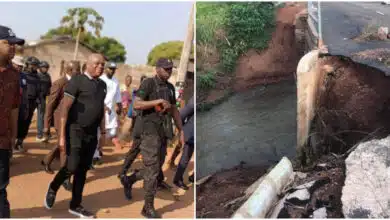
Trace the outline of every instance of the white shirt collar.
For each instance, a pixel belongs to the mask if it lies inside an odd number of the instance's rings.
[[[71,78],[71,76],[67,74],[66,75],[67,80],[70,80]]]
[[[90,75],[89,73],[85,72],[84,73],[89,79],[93,79]]]

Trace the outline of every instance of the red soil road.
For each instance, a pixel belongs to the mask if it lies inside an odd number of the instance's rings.
[[[34,121],[30,130],[29,136],[26,140],[25,147],[28,153],[22,154],[16,154],[11,164],[11,179],[8,188],[8,196],[11,206],[11,216],[14,218],[74,218],[68,212],[68,208],[71,196],[70,192],[66,191],[61,187],[57,195],[56,203],[52,210],[47,210],[43,204],[45,194],[49,183],[55,176],[45,173],[42,169],[40,162],[43,157],[53,147],[54,139],[49,143],[47,147],[35,142],[36,128]],[[119,161],[118,157],[123,156],[127,150],[126,148],[119,152],[114,152],[114,147],[108,146],[103,148],[105,155],[103,159],[104,164],[99,166],[95,170],[89,171],[84,191],[83,203],[84,207],[95,213],[98,218],[144,218],[140,213],[143,205],[143,199],[144,193],[142,180],[135,185],[133,191],[133,201],[128,201],[124,198],[123,189],[116,175],[123,164],[123,160]],[[162,191],[158,192],[155,202],[155,209],[165,218],[194,218],[194,191],[192,185],[187,192],[174,188],[174,192],[178,201],[176,201],[172,193]],[[172,185],[173,171],[169,169],[165,169],[166,181]],[[143,163],[138,159],[133,166],[140,168]],[[193,160],[189,165],[189,170],[193,170]],[[58,162],[54,162],[53,167],[58,170]],[[186,183],[188,178],[187,173],[184,179]],[[168,156],[171,154],[171,149],[169,149]]]

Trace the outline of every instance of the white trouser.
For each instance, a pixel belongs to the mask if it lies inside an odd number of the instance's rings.
[[[110,129],[106,129],[106,138],[110,138],[115,137],[117,132],[117,128],[108,128]],[[101,158],[98,148],[99,147],[99,143],[101,135],[100,128],[98,128],[97,135],[98,140],[98,144],[94,154],[93,158]]]

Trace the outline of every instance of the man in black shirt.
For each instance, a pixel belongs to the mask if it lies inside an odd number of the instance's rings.
[[[166,140],[171,139],[173,135],[172,117],[179,131],[181,143],[184,144],[184,134],[182,130],[182,123],[180,115],[176,105],[175,91],[174,87],[168,80],[172,73],[173,64],[171,60],[164,58],[160,58],[156,64],[156,76],[152,78],[148,78],[143,81],[137,93],[134,104],[134,109],[140,111],[135,122],[134,135],[140,135],[140,143],[139,147],[143,158],[144,169],[124,178],[124,186],[130,188],[137,180],[144,179],[145,199],[145,203],[141,213],[148,218],[159,218],[160,216],[156,211],[154,207],[154,199],[157,188],[157,181],[161,165],[164,161],[166,152]]]
[[[62,110],[60,126],[59,147],[66,147],[67,161],[65,166],[61,168],[50,185],[46,195],[45,202],[46,208],[51,209],[55,202],[56,194],[62,183],[72,175],[74,175],[72,194],[69,211],[70,213],[79,217],[94,217],[94,215],[81,206],[82,199],[82,195],[87,173],[92,163],[93,155],[96,149],[98,141],[97,138],[97,130],[100,125],[101,137],[105,137],[104,106],[104,101],[107,90],[106,84],[99,78],[103,73],[105,61],[103,56],[99,54],[92,54],[88,59],[84,74],[73,76],[65,88],[64,96],[62,106]],[[101,139],[100,143],[104,142]]]
[[[44,141],[43,135],[44,121],[44,117],[46,105],[46,98],[49,94],[52,83],[51,78],[48,72],[49,68],[49,64],[45,61],[41,61],[39,65],[39,69],[38,76],[40,80],[40,87],[41,87],[38,99],[39,99],[38,105],[37,120],[37,128],[38,132],[37,133],[37,141]]]

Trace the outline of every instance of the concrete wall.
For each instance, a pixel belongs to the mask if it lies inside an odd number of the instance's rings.
[[[24,47],[23,49],[19,49],[17,53],[22,56],[34,56],[41,60],[45,60],[50,64],[50,68],[49,72],[51,75],[53,81],[57,80],[60,76],[61,68],[61,62],[66,61],[73,60],[73,56],[75,47],[75,40],[59,40],[57,41],[46,41],[37,42],[37,44]],[[128,74],[133,76],[133,80],[132,87],[139,88],[140,78],[143,75],[150,77],[155,75],[155,67],[150,66],[141,64],[142,65],[138,65],[118,64],[118,68],[115,77],[117,77],[121,84],[125,82],[125,76]],[[77,59],[84,63],[89,55],[95,52],[84,45],[80,44]],[[186,97],[193,95],[193,80],[190,80],[186,88]],[[172,76],[169,81],[175,86],[177,74],[177,69],[174,68]]]
[[[23,49],[22,56],[34,56],[41,60],[45,60],[50,64],[50,68],[49,72],[51,75],[53,81],[60,78],[61,63],[63,60],[67,61],[73,59],[75,45],[74,41],[59,41],[55,43],[42,43],[35,46],[28,46]],[[92,51],[80,44],[77,59],[81,61],[85,61]]]

